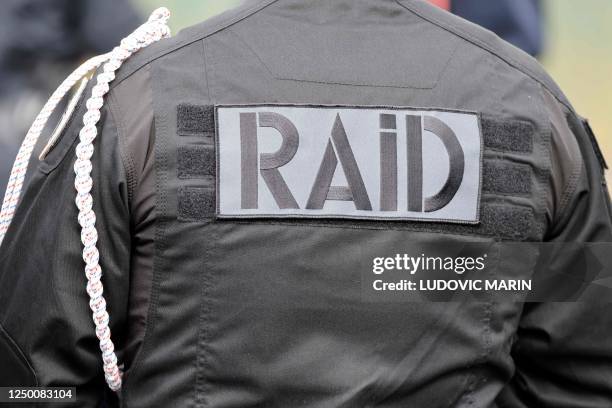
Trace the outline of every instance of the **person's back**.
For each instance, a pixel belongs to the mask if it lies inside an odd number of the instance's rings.
[[[611,349],[604,336],[593,336],[612,323],[610,310],[590,304],[536,305],[499,301],[490,293],[454,302],[402,301],[368,289],[374,259],[402,254],[435,255],[443,248],[472,243],[571,241],[611,242],[612,227],[600,165],[585,129],[562,94],[532,59],[485,31],[418,0],[253,1],[144,50],[127,61],[113,81],[94,155],[94,192],[102,267],[113,336],[126,371],[121,396],[125,407],[517,407],[610,406]],[[0,252],[0,324],[22,350],[37,385],[78,386],[83,403],[96,405],[103,382],[79,254],[81,245],[73,199],[73,145],[80,127],[74,120],[33,178]],[[491,271],[526,277],[538,254],[502,252],[488,254]],[[599,355],[598,365],[580,355]],[[46,333],[62,333],[50,343]],[[21,256],[36,241],[36,250]]]

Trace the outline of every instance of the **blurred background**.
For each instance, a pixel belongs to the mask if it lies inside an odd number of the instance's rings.
[[[131,32],[153,9],[161,5],[167,6],[172,12],[171,26],[174,32],[240,4],[239,0],[3,0],[4,9],[0,19],[0,132],[0,194],[2,194],[17,147],[29,125],[49,94],[79,61],[86,57],[107,51],[127,33]],[[539,59],[568,96],[580,114],[589,119],[608,161],[612,163],[612,40],[612,0],[440,0],[427,0],[486,27]]]

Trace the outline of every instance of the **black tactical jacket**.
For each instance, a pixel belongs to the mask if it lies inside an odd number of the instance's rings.
[[[171,407],[565,407],[612,407],[612,308],[603,302],[525,303],[488,296],[444,302],[368,299],[361,285],[374,258],[462,243],[612,243],[612,219],[601,159],[591,134],[559,89],[534,60],[485,31],[419,0],[265,0],[252,1],[139,52],[119,71],[106,102],[93,158],[94,198],[105,289],[114,340],[126,372],[119,400],[105,390],[101,361],[86,294],[72,170],[83,102],[57,145],[34,172],[0,252],[0,385],[76,386],[80,406]],[[497,251],[489,270],[529,275],[538,254]],[[553,261],[569,277],[575,273],[569,253]]]

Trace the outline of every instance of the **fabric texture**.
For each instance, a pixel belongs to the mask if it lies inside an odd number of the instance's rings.
[[[241,406],[312,407],[425,407],[472,406],[521,408],[610,407],[612,356],[609,341],[610,307],[593,303],[535,303],[497,302],[490,298],[457,302],[364,302],[360,274],[377,257],[464,243],[545,242],[612,242],[612,215],[600,163],[586,128],[561,91],[534,61],[494,36],[420,0],[342,0],[311,2],[296,0],[253,0],[137,54],[119,71],[104,108],[94,157],[94,199],[111,328],[126,370],[120,404],[125,407],[208,406],[218,408]],[[210,111],[181,107],[268,103],[370,106],[405,106],[478,112],[485,141],[483,183],[479,225],[401,221],[309,220],[223,220],[216,218],[217,181],[206,158],[214,146]],[[79,122],[74,120],[42,163],[32,163],[34,171],[0,253],[0,352],[20,373],[44,386],[77,386],[80,406],[120,406],[117,397],[106,391],[83,275],[72,166]],[[537,260],[537,253],[525,251],[492,255],[498,271],[526,274]],[[551,266],[574,274],[572,253],[563,253]],[[0,383],[8,383],[11,371],[0,370]],[[400,26],[403,35],[400,40],[390,33]],[[384,119],[386,132],[395,128]]]

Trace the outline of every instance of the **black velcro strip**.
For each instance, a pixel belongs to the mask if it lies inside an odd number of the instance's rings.
[[[210,188],[194,187],[179,187],[178,214],[179,221],[187,222],[194,221],[204,221],[212,218],[215,216],[216,206],[216,201],[214,189]]]
[[[536,225],[534,211],[530,208],[526,207],[503,205],[489,205],[482,208],[481,219],[482,227],[487,235],[497,236],[506,240],[521,241],[525,240],[532,232],[532,228]]]
[[[177,109],[177,122],[178,134],[184,136],[201,136],[214,134],[215,130],[214,106],[210,105],[200,105],[180,104]]]
[[[203,178],[209,176],[214,177],[216,172],[215,153],[213,146],[192,145],[190,146],[182,146],[178,148],[178,175],[179,179],[184,179]]]
[[[495,193],[513,195],[527,195],[531,194],[532,188],[532,175],[531,166],[524,164],[493,162],[488,161],[484,163],[483,174],[483,191],[490,193]]]
[[[531,123],[520,121],[504,121],[488,118],[482,118],[482,128],[485,147],[489,149],[511,152],[524,153],[531,153],[533,150],[535,128]]]

